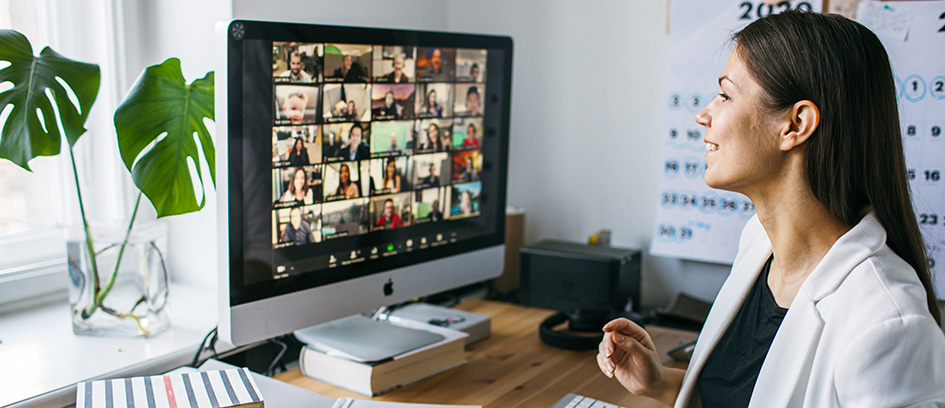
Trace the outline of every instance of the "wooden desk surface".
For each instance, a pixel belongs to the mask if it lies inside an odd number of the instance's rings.
[[[569,392],[628,407],[657,407],[661,405],[650,399],[634,396],[625,390],[616,380],[607,378],[599,370],[595,359],[596,351],[576,352],[555,348],[542,343],[538,334],[538,325],[554,311],[482,300],[471,300],[458,305],[457,309],[492,316],[491,337],[466,347],[468,363],[458,367],[375,397],[374,400],[404,402],[477,405],[487,408],[525,407],[548,408]],[[367,398],[361,395],[306,377],[297,368],[274,377],[280,380],[311,390],[331,398],[348,397]],[[648,327],[659,351],[663,353],[682,340],[694,338],[696,333],[655,327]],[[664,362],[671,360],[664,353]]]

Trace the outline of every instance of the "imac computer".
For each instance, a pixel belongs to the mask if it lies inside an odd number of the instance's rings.
[[[217,178],[219,209],[219,334],[234,345],[248,344],[332,320],[499,276],[503,266],[512,49],[509,37],[252,21],[234,21],[218,25],[218,48],[221,52],[216,72]]]

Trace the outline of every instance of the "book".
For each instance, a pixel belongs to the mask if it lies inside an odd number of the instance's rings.
[[[474,406],[470,405],[446,405],[436,404],[414,403],[404,403],[363,400],[345,397],[337,399],[332,408],[482,408],[478,405]]]
[[[169,373],[164,375],[113,379],[81,382],[77,386],[76,408],[132,407],[207,408],[215,407],[226,408],[264,408],[263,398],[248,368],[229,369],[187,373]]]
[[[374,396],[433,375],[465,363],[465,340],[468,334],[463,332],[418,322],[406,321],[395,324],[443,335],[444,339],[424,347],[397,355],[389,359],[375,362],[360,362],[345,358],[315,344],[309,344],[302,348],[299,362],[302,373],[307,376],[367,396]]]

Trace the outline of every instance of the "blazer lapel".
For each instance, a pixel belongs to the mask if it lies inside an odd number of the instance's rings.
[[[820,339],[824,322],[817,308],[817,302],[833,293],[854,268],[885,245],[886,234],[872,210],[862,220],[835,243],[806,279],[791,304],[773,341],[760,371],[749,407],[776,407],[801,406],[805,395],[816,346]]]
[[[676,401],[676,408],[690,406],[690,400],[694,394],[698,377],[710,353],[714,348],[740,309],[747,295],[772,251],[770,242],[765,239],[754,244],[745,254],[744,259],[734,265],[731,274],[721,289],[712,307],[698,339],[693,354],[693,359],[690,363],[684,377],[679,396]]]
[[[769,349],[755,384],[749,407],[785,407],[802,405],[808,382],[804,378],[808,377],[813,359],[812,355],[823,328],[823,322],[814,302],[800,291],[792,303]]]

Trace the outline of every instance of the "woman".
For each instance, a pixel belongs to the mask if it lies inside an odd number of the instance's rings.
[[[288,160],[290,165],[295,166],[301,166],[310,164],[310,159],[307,150],[304,145],[302,138],[296,138],[293,147],[290,151]]]
[[[886,53],[876,36],[866,28],[841,16],[798,12],[786,12],[757,20],[735,35],[736,46],[720,78],[720,93],[695,119],[706,128],[706,181],[709,186],[743,193],[752,200],[758,213],[745,226],[731,274],[720,291],[697,342],[688,371],[663,367],[649,334],[628,320],[619,319],[606,324],[597,360],[602,371],[635,394],[646,395],[677,407],[700,406],[811,407],[857,406],[878,407],[945,404],[945,343],[923,243],[912,209],[899,127],[895,86]]]
[[[280,202],[285,203],[292,203],[295,205],[302,205],[313,204],[313,194],[308,185],[307,178],[307,174],[303,168],[299,167],[294,171],[292,181],[289,186],[289,188],[280,199]]]
[[[467,189],[461,192],[460,209],[461,215],[467,216],[468,215],[472,215],[473,211],[473,207],[472,203],[471,194]]]
[[[360,197],[359,192],[356,184],[352,183],[350,174],[350,170],[347,164],[342,164],[339,169],[339,184],[335,192],[334,196],[342,196],[348,199]]]
[[[435,89],[431,89],[427,94],[425,99],[424,104],[420,111],[420,117],[442,117],[443,110],[441,105],[438,103]]]
[[[377,116],[387,119],[401,119],[399,110],[395,103],[395,99],[393,91],[389,90],[385,93],[384,105],[377,110]]]
[[[427,133],[427,143],[420,149],[428,152],[438,152],[445,151],[440,135],[439,126],[435,123],[431,122],[428,128]]]
[[[394,159],[388,159],[385,168],[383,183],[383,188],[392,193],[396,193],[401,191],[401,176],[397,172],[396,164]]]
[[[353,121],[358,120],[358,112],[355,101],[351,100],[352,101],[348,101],[346,109],[343,116],[344,120]]]

